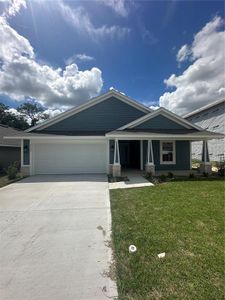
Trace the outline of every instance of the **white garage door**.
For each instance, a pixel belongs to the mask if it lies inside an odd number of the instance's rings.
[[[92,142],[81,142],[65,143],[61,144],[57,143],[39,143],[33,145],[33,174],[71,174],[94,173],[106,173],[107,163],[106,141]]]

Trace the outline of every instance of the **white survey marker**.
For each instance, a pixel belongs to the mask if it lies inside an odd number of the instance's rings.
[[[129,248],[129,253],[133,253],[137,251],[137,247],[134,245],[130,245]]]
[[[165,256],[165,252],[158,254],[159,259],[160,258],[164,258]]]

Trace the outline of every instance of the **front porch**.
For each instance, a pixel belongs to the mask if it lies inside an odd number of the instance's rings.
[[[174,140],[170,139],[166,140],[138,139],[116,138],[109,140],[109,162],[108,173],[115,177],[119,177],[128,171],[136,171],[151,174],[154,176],[171,172],[175,175],[182,176],[189,175],[192,171],[191,140]],[[202,163],[200,169],[201,173],[206,172],[211,174],[211,165],[209,159],[207,141],[204,139],[202,150]]]

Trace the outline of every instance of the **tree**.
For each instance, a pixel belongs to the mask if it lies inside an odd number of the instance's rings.
[[[29,128],[29,124],[28,123],[23,116],[16,115],[8,111],[9,107],[2,103],[0,103],[0,124],[7,125],[14,128],[22,130]]]
[[[45,120],[49,118],[49,115],[44,113],[43,114],[44,110],[43,107],[40,106],[36,103],[32,103],[26,102],[18,107],[17,110],[19,112],[25,117],[29,117],[31,120],[31,126],[35,126],[39,120]]]

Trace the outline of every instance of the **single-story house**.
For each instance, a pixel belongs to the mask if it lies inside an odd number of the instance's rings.
[[[110,89],[110,91],[91,100],[77,107],[73,108],[29,129],[25,132],[17,134],[14,138],[22,140],[22,159],[21,166],[24,173],[32,175],[37,174],[69,174],[92,173],[106,173],[120,176],[122,170],[129,168],[143,170],[156,174],[171,172],[175,174],[189,174],[191,169],[191,141],[203,140],[202,170],[209,171],[210,167],[207,145],[207,141],[214,138],[222,138],[223,135],[207,131],[164,108],[160,108],[154,111],[119,92]]]
[[[21,131],[19,131],[6,125],[0,124],[0,172],[5,169],[12,163],[16,161],[20,162],[21,160],[21,141],[18,139],[4,139],[4,136],[14,136],[18,134],[19,132],[21,135]]]

